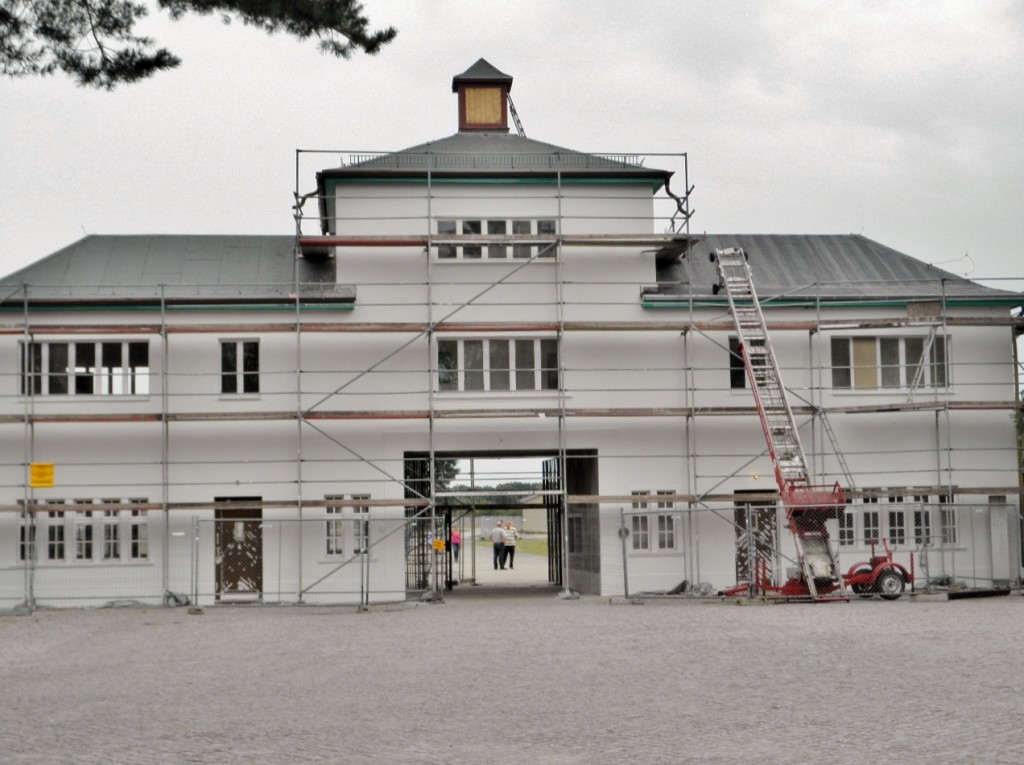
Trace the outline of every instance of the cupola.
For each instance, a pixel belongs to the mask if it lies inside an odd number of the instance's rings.
[[[482,57],[469,69],[453,78],[452,89],[458,96],[459,122],[459,131],[477,131],[508,132],[508,94],[511,89],[513,78],[499,71]]]

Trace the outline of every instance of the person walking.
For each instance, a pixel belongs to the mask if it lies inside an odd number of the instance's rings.
[[[503,532],[504,540],[504,554],[507,559],[509,569],[514,569],[514,558],[516,547],[516,541],[520,535],[517,529],[512,525],[511,521],[506,521]]]
[[[494,569],[504,569],[505,565],[505,537],[504,528],[500,519],[499,519],[490,534],[490,538],[493,544],[493,553]]]
[[[451,530],[450,541],[452,548],[454,561],[459,562],[459,554],[461,542],[461,536],[458,528],[453,526]]]

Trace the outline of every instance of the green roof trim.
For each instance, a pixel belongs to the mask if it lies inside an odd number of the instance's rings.
[[[947,297],[944,301],[939,295],[932,298],[916,296],[907,298],[877,299],[867,299],[863,300],[851,299],[817,301],[813,299],[780,301],[780,300],[765,301],[760,304],[762,309],[771,310],[777,308],[824,308],[905,307],[909,304],[931,301],[944,302],[946,306],[959,307],[1002,307],[1012,308],[1024,305],[1022,298],[968,298],[964,299]],[[645,309],[673,309],[712,308],[728,311],[728,302],[705,298],[697,298],[692,301],[679,299],[660,301],[641,300],[641,307]]]
[[[281,303],[236,304],[224,303],[178,305],[170,303],[162,307],[159,303],[130,304],[118,303],[98,303],[86,305],[52,304],[30,304],[31,310],[35,313],[60,312],[69,313],[84,313],[110,311],[129,312],[153,312],[158,313],[162,310],[180,313],[195,311],[231,311],[294,312],[297,304],[293,301]],[[352,311],[355,307],[354,303],[314,303],[299,301],[299,307],[307,310]],[[24,313],[24,305],[4,304],[0,306],[0,313]]]
[[[332,195],[337,185],[348,184],[408,184],[431,185],[547,185],[555,186],[562,185],[650,185],[653,194],[660,190],[663,185],[660,180],[654,183],[650,177],[622,178],[603,177],[599,178],[579,177],[523,177],[505,178],[492,176],[488,177],[442,177],[421,175],[408,177],[368,177],[326,178],[325,183],[327,193]]]

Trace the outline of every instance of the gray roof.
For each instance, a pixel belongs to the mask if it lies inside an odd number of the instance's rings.
[[[355,287],[335,284],[335,259],[296,258],[294,236],[204,236],[166,235],[90,236],[85,238],[0,280],[0,305],[17,306],[24,300],[26,284],[32,303],[65,304],[156,303],[162,296],[170,303],[281,303],[293,301],[297,267],[303,301],[350,303],[355,301]],[[1013,305],[1024,303],[1022,294],[989,288],[927,264],[859,235],[695,235],[696,242],[684,259],[657,263],[657,288],[644,290],[646,303],[670,302],[688,294],[709,297],[718,275],[707,254],[717,248],[740,247],[747,252],[759,298],[816,299],[827,301],[914,300],[941,298]]]
[[[295,259],[295,236],[90,235],[0,280],[0,304],[20,303],[26,296],[22,285],[29,285],[29,297],[33,302],[152,303],[163,297],[171,302],[207,303],[212,302],[252,303],[294,300],[297,267],[303,300],[353,302],[355,288],[335,284],[335,260],[328,258],[319,260]]]
[[[625,177],[649,180],[656,189],[673,173],[669,171],[643,167],[643,158],[637,155],[596,155],[577,151],[501,131],[463,131],[447,137],[414,146],[397,152],[377,155],[353,155],[350,165],[319,171],[318,184],[327,178],[351,178],[358,179],[399,176],[417,178],[426,177],[428,169],[434,177],[494,176],[523,177],[539,176],[553,178],[559,173],[564,177]]]
[[[709,253],[716,249],[739,247],[746,252],[759,298],[763,301],[772,297],[835,300],[916,300],[946,298],[983,300],[1008,303],[1023,302],[1020,294],[986,287],[933,266],[860,235],[809,235],[705,234],[692,237],[696,240],[686,258],[657,265],[657,291],[648,291],[647,297],[655,301],[681,295],[709,295],[717,279],[716,266],[710,261]]]
[[[452,91],[455,92],[459,83],[466,82],[497,83],[506,83],[511,90],[513,77],[500,71],[481,57],[477,62],[464,72],[453,77]]]

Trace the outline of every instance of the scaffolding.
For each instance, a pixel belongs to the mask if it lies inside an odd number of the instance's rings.
[[[161,500],[152,502],[121,502],[119,510],[157,510],[166,520],[174,511],[231,510],[231,502],[175,501],[172,471],[181,459],[172,453],[172,431],[196,423],[295,423],[294,497],[246,503],[248,508],[294,510],[300,524],[307,509],[333,507],[406,508],[408,527],[423,523],[423,533],[437,533],[444,513],[429,473],[438,459],[452,458],[453,450],[439,446],[435,426],[442,422],[541,421],[554,424],[550,441],[536,451],[555,461],[554,482],[545,482],[545,498],[560,506],[558,536],[569,538],[567,507],[619,508],[636,503],[636,495],[573,492],[567,483],[573,423],[626,418],[676,422],[681,446],[679,453],[643,455],[675,465],[691,490],[662,495],[658,499],[697,513],[737,499],[726,484],[762,454],[717,455],[741,466],[721,474],[706,473],[699,423],[714,418],[757,418],[752,403],[709,404],[698,377],[713,370],[694,365],[693,345],[704,343],[719,347],[734,326],[724,307],[713,317],[715,301],[690,278],[684,285],[632,283],[630,304],[671,308],[678,319],[579,319],[602,311],[577,296],[589,289],[601,293],[624,285],[567,279],[564,256],[575,251],[643,251],[659,261],[691,261],[703,238],[690,232],[690,185],[686,154],[598,154],[590,157],[598,166],[642,165],[645,159],[677,164],[685,190],[679,197],[666,188],[654,200],[654,214],[644,225],[664,233],[577,233],[564,204],[572,192],[557,165],[545,215],[555,220],[553,233],[440,233],[435,229],[438,157],[423,155],[425,217],[421,220],[360,219],[367,228],[419,229],[417,234],[333,233],[341,216],[328,214],[325,196],[302,191],[305,163],[328,155],[346,157],[349,165],[384,162],[395,156],[371,151],[296,151],[295,261],[331,258],[352,248],[371,248],[382,258],[423,257],[423,280],[398,276],[391,284],[355,285],[382,295],[388,291],[422,295],[422,320],[352,321],[344,310],[333,317],[312,296],[322,286],[302,283],[298,266],[286,300],[273,307],[292,316],[218,322],[178,320],[178,310],[196,303],[160,286],[146,306],[160,321],[135,322],[51,319],[40,307],[70,305],[74,295],[54,295],[43,285],[27,285],[3,302],[22,315],[0,323],[0,334],[19,338],[25,346],[51,338],[151,336],[160,340],[159,403],[158,407],[41,407],[33,395],[20,395],[20,412],[7,405],[0,415],[0,427],[23,427],[21,464],[25,477],[22,502],[0,505],[0,511],[42,513],[93,509],[70,501],[58,505],[35,501],[28,474],[35,458],[36,429],[54,426],[149,423],[160,430]],[[1022,495],[1021,470],[1014,481],[958,487],[952,479],[955,448],[949,419],[958,412],[1021,412],[1019,385],[1013,398],[994,399],[984,390],[994,383],[1005,389],[1018,364],[1015,341],[1024,329],[1022,316],[966,315],[945,298],[945,284],[937,285],[938,310],[930,315],[825,317],[822,312],[832,285],[812,281],[777,299],[799,302],[808,318],[766,319],[771,333],[806,333],[809,365],[799,377],[810,382],[805,389],[791,389],[793,414],[809,435],[808,465],[820,476],[839,470],[850,476],[850,500],[901,497],[912,489],[853,488],[857,473],[845,463],[857,454],[839,455],[828,415],[931,414],[936,440],[920,450],[931,455],[929,473],[912,487],[913,494],[941,496],[952,502],[962,495]],[[483,337],[495,333],[552,337],[560,350],[569,335],[651,333],[680,338],[682,352],[676,362],[638,370],[677,388],[681,405],[651,405],[636,401],[660,389],[615,390],[595,383],[621,369],[571,368],[560,351],[553,403],[443,407],[438,400],[436,342],[447,337]],[[825,338],[837,333],[905,328],[928,331],[928,344],[951,328],[1005,327],[1015,354],[976,398],[947,396],[939,386],[922,389],[922,362],[903,400],[868,403],[825,402]],[[294,378],[294,390],[261,395],[260,407],[210,408],[202,396],[175,393],[180,374],[169,365],[175,340],[195,335],[236,335],[240,333],[293,338],[295,368],[279,374]],[[403,497],[328,501],[306,495],[303,440],[311,433],[334,444],[345,461],[377,471],[382,485],[400,485]],[[408,471],[365,455],[321,427],[329,422],[399,422],[425,430],[427,474],[410,481]],[[458,283],[471,296],[447,301],[452,284],[436,274],[440,248],[529,248],[529,257],[503,260],[502,276]],[[392,335],[397,341],[362,366],[310,375],[303,339],[334,334],[371,338]],[[489,297],[488,308],[519,315],[515,304],[494,297],[506,284],[550,290],[544,320],[500,320],[468,316]],[[418,377],[419,385],[373,388],[381,407],[338,407],[334,402],[348,395],[358,404],[366,394],[355,383],[388,378],[389,373]],[[591,398],[632,398],[632,403],[615,406],[572,405],[565,383],[566,375],[588,375]],[[399,353],[423,347],[422,367],[392,372],[387,366]],[[745,502],[775,502],[779,494],[769,490],[744,494]],[[328,372],[339,374],[345,381],[317,389],[309,378],[326,377]],[[568,556],[561,556],[555,582],[568,588]],[[413,407],[387,405],[387,399],[420,399],[425,405]],[[375,314],[400,305],[378,297]],[[540,279],[534,273],[541,262],[551,267]],[[436,575],[427,586],[437,592],[440,583]],[[1016,465],[1024,465],[1018,438]],[[876,473],[868,484],[885,483]]]

